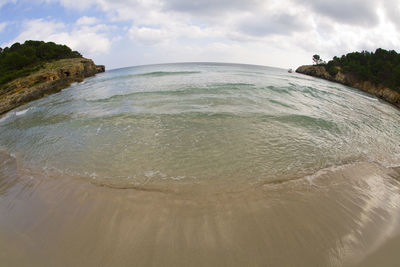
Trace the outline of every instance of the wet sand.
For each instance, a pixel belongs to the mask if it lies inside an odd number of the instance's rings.
[[[0,261],[4,266],[369,266],[396,266],[400,259],[400,194],[398,174],[394,169],[386,169],[375,163],[359,163],[323,170],[311,177],[282,183],[260,184],[234,191],[213,188],[198,190],[190,187],[172,191],[152,188],[118,189],[96,185],[81,178],[47,176],[21,169],[15,159],[2,152],[0,160]]]

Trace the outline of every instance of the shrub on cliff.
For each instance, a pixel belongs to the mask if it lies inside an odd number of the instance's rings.
[[[24,44],[15,43],[11,46],[0,50],[0,88],[8,82],[16,78],[30,74],[30,73],[39,69],[43,63],[59,59],[83,57],[78,51],[72,51],[69,47],[51,42],[35,41],[30,40],[23,43]]]

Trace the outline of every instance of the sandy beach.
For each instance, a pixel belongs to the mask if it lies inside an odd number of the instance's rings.
[[[190,189],[174,192],[158,190],[116,189],[96,185],[79,178],[42,176],[27,170],[21,170],[14,158],[2,152],[0,179],[0,261],[7,266],[218,266],[358,266],[377,266],[395,266],[398,262],[400,201],[398,175],[393,169],[389,170],[372,163],[361,163],[324,170],[311,177],[288,182],[259,185],[236,192],[209,191]]]

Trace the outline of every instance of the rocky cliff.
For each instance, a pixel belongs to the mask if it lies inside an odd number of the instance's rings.
[[[74,82],[81,82],[86,78],[105,71],[105,67],[102,65],[95,65],[92,60],[84,58],[73,58],[69,59],[63,59],[56,61],[47,63],[38,71],[33,73],[28,76],[16,79],[7,84],[2,88],[0,88],[0,115],[30,101],[40,98],[49,94],[58,92],[67,87]]]
[[[392,89],[385,87],[381,85],[376,85],[368,81],[364,81],[351,74],[345,74],[340,71],[334,76],[329,74],[326,70],[324,66],[308,65],[300,66],[296,71],[296,72],[336,82],[352,87],[356,88],[374,95],[400,108],[400,94]]]

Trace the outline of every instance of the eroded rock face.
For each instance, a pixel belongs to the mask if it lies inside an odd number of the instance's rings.
[[[0,89],[0,115],[23,104],[42,97],[49,94],[58,92],[63,89],[70,86],[71,83],[76,82],[81,82],[86,78],[105,71],[105,66],[101,65],[95,65],[92,60],[84,58],[75,58],[71,59],[64,59],[48,63],[45,64],[44,68],[25,77],[19,78],[9,83],[2,89]]]
[[[324,66],[309,65],[305,65],[299,67],[296,72],[319,78],[320,78],[343,84],[352,87],[356,88],[374,95],[400,108],[400,94],[392,89],[385,87],[381,85],[376,85],[368,81],[364,81],[351,74],[345,74],[339,71],[335,76],[330,75],[326,70]]]
[[[330,80],[332,80],[333,79],[331,75],[327,72],[323,66],[310,65],[306,65],[304,66],[300,66],[296,71],[296,72],[301,73],[308,75],[325,79]]]

